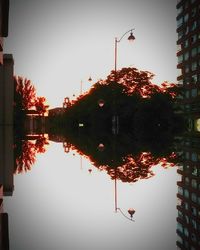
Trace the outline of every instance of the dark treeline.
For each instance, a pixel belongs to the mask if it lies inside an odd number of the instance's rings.
[[[152,83],[153,74],[145,71],[140,71],[134,68],[123,68],[115,73],[113,70],[106,80],[100,80],[84,95],[80,96],[75,102],[69,104],[64,113],[59,115],[49,117],[49,129],[52,130],[56,128],[60,125],[67,129],[74,130],[78,133],[80,124],[84,127],[85,133],[95,134],[101,131],[108,133],[112,133],[113,126],[118,126],[119,133],[131,134],[132,136],[142,138],[146,140],[158,137],[159,139],[161,133],[165,138],[168,135],[180,133],[184,128],[185,123],[179,106],[178,105],[178,97],[181,93],[181,89],[180,86],[174,84],[164,83],[159,87]],[[113,120],[114,119],[118,120],[117,125]]]

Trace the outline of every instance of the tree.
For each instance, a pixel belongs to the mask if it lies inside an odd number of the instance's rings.
[[[14,77],[15,93],[15,104],[16,108],[20,108],[24,110],[27,110],[33,107],[34,107],[35,103],[36,96],[36,92],[35,88],[31,82],[31,81],[26,78],[20,77],[21,76],[16,76]]]
[[[149,128],[157,132],[157,124],[162,129],[170,130],[174,125],[177,118],[175,114],[175,106],[178,107],[176,100],[176,97],[181,94],[181,87],[179,85],[165,81],[159,86],[153,83],[154,74],[150,72],[138,70],[139,69],[128,67],[130,68],[123,68],[117,71],[118,72],[113,71],[108,75],[106,79],[97,81],[89,91],[83,95],[82,95],[74,102],[72,106],[66,109],[65,116],[66,123],[68,123],[70,127],[77,126],[80,121],[94,129],[107,129],[111,130],[112,124],[112,119],[113,115],[118,115],[120,126],[120,131],[125,130],[134,131],[136,127],[140,129],[140,126],[143,135],[143,126],[147,133],[149,133]],[[103,107],[98,107],[98,101],[103,99],[104,103]]]
[[[44,115],[44,114],[47,110],[49,106],[45,104],[46,100],[46,98],[44,97],[36,97],[34,104],[36,111],[40,112],[39,113],[39,114]]]

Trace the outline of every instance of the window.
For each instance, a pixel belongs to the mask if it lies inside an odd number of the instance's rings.
[[[197,162],[198,158],[197,153],[196,152],[192,152],[192,156],[191,157],[192,161]]]
[[[184,19],[185,24],[187,22],[189,18],[189,14],[187,14],[189,13],[185,14]]]
[[[184,32],[182,31],[184,30],[182,30],[178,32],[178,39],[182,38]]]
[[[178,234],[177,239],[177,241],[182,244],[183,244],[183,240]],[[179,229],[179,231],[180,231],[180,230]]]
[[[184,205],[185,210],[188,210],[189,208],[189,206],[187,202],[185,202]]]
[[[190,78],[189,77],[185,77],[184,83],[188,85],[189,83],[190,85]]]
[[[178,58],[178,63],[182,63],[183,59],[183,55],[179,55]]]
[[[200,132],[200,118],[199,118],[195,120],[195,130],[199,132]]]
[[[197,48],[193,48],[191,52],[191,56],[194,57],[197,55]]]
[[[190,157],[190,156],[189,152],[185,152],[185,157],[188,161]]]
[[[182,212],[178,210],[178,216],[179,218],[183,218],[183,213]]]
[[[185,216],[185,221],[188,225],[189,223],[189,218],[186,214]]]
[[[197,38],[197,35],[196,34],[191,37],[191,42],[192,44],[196,42]]]
[[[187,237],[189,237],[189,232],[187,228],[184,228],[184,235]]]
[[[197,241],[196,235],[193,233],[192,232],[191,237],[192,241],[195,242]]]
[[[197,176],[198,176],[198,170],[196,166],[194,166],[192,170],[192,175]]]
[[[182,187],[178,187],[178,193],[182,195],[183,195],[183,191]]]
[[[184,21],[183,17],[182,17],[178,19],[177,22],[177,26],[179,29],[180,25],[181,27]]]
[[[192,89],[191,94],[191,95],[193,98],[197,97],[197,89]]]
[[[190,69],[189,65],[185,65],[185,73],[187,73],[191,70]],[[196,64],[197,64],[197,63],[196,62]],[[196,66],[197,68],[197,65]]]
[[[197,180],[196,179],[192,179],[191,183],[192,187],[192,188],[196,189],[197,187]]]
[[[180,6],[177,10],[177,15],[179,15],[183,10],[183,6]]]
[[[197,215],[197,209],[195,207],[191,207],[192,214],[195,216]]]
[[[189,52],[186,52],[184,55],[184,59],[185,61],[188,60],[189,56]]]
[[[192,201],[196,203],[197,201],[197,195],[194,193],[192,193],[191,196]]]
[[[183,80],[179,80],[178,83],[178,84],[183,85]]]
[[[184,196],[187,198],[189,198],[189,192],[186,188],[184,191]]]
[[[193,8],[191,12],[191,17],[194,17],[195,16],[197,11],[196,8]]]
[[[195,71],[197,68],[197,62],[195,62],[197,61],[193,62],[191,67],[192,71]]]
[[[185,177],[185,184],[188,185],[189,185],[190,179],[187,177]]]
[[[182,49],[182,44],[178,44],[177,47],[177,52],[180,52]]]
[[[189,41],[187,40],[185,40],[184,44],[184,48],[187,48],[189,44]]]
[[[181,225],[178,221],[177,226],[178,232],[179,230],[182,234],[183,232],[183,228],[182,223]]]
[[[192,26],[190,28],[191,31],[195,30],[197,27],[197,21],[194,21],[192,24]]]
[[[192,75],[191,79],[191,83],[192,83],[196,84],[198,79],[196,74],[194,75]]]
[[[186,26],[185,30],[185,34],[186,36],[189,32],[189,26]]]
[[[193,228],[196,229],[197,229],[197,225],[196,221],[192,219],[191,222]]]

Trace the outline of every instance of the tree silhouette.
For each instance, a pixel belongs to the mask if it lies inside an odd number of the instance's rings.
[[[31,82],[31,81],[25,78],[19,76],[15,76],[14,78],[15,92],[15,106],[24,110],[27,110],[33,107],[34,107],[35,103],[36,96],[36,92],[35,88]]]
[[[108,75],[106,79],[97,81],[87,93],[78,97],[72,104],[72,105],[65,109],[65,113],[62,118],[65,127],[77,129],[80,122],[85,125],[85,129],[94,130],[112,130],[112,117],[117,115],[119,119],[119,132],[131,131],[137,134],[148,134],[150,130],[155,131],[159,130],[173,131],[175,127],[177,132],[184,123],[181,115],[176,112],[179,107],[177,104],[177,98],[182,92],[182,88],[179,84],[170,83],[166,81],[159,86],[153,83],[154,74],[147,71],[141,71],[132,67],[119,69],[117,72],[113,71]],[[100,107],[99,104],[99,100],[103,100],[104,105]],[[137,128],[141,128],[141,133],[138,133]],[[51,120],[51,125],[53,120]]]
[[[46,102],[46,98],[44,97],[37,97],[35,100],[34,104],[36,111],[38,111],[39,114],[44,115],[47,110],[49,106],[45,104]]]

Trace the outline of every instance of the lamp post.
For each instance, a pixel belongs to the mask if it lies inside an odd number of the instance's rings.
[[[81,79],[80,86],[80,95],[82,95],[83,91],[83,81]],[[88,79],[89,82],[93,81],[92,80],[91,75]]]
[[[129,30],[123,34],[120,38],[119,40],[116,36],[115,38],[115,42],[114,59],[114,73],[115,83],[117,80],[117,67],[118,51],[118,43],[120,43],[123,38],[124,38],[126,34],[130,32],[130,34],[128,38],[129,41],[134,41],[135,39],[134,35],[133,37],[133,32],[131,32],[135,29],[130,29],[132,30]],[[118,134],[119,128],[119,118],[117,114],[116,113],[116,108],[115,97],[113,98],[114,100],[114,104],[113,102],[114,110],[114,114],[112,118],[112,130],[113,134]]]
[[[133,32],[131,32],[135,29],[130,29],[132,30],[129,30],[122,35],[120,39],[119,40],[116,36],[115,39],[115,50],[114,59],[115,69],[114,67],[115,71],[115,75],[116,77],[117,65],[117,60],[118,50],[118,46],[117,46],[120,41],[121,43],[121,41],[125,36],[126,34],[130,32],[130,34],[128,38],[129,41],[134,41],[135,39],[134,35],[133,37]]]

